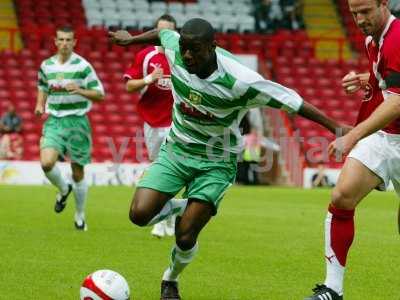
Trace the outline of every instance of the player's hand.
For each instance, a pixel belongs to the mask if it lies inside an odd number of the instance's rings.
[[[65,89],[71,94],[79,94],[81,90],[79,86],[75,83],[71,82],[71,83],[66,84]]]
[[[344,90],[347,94],[352,94],[359,90],[361,87],[361,83],[357,75],[354,71],[352,71],[350,72],[342,78],[342,86]]]
[[[44,112],[44,107],[41,105],[36,105],[34,112],[34,114],[38,117],[42,116]]]
[[[153,82],[163,77],[163,69],[158,67],[155,67],[152,73],[151,74],[151,75]]]
[[[108,35],[111,41],[112,42],[119,45],[129,45],[131,41],[132,37],[132,36],[128,31],[124,30],[119,30],[114,32],[110,31],[109,30]]]
[[[330,156],[334,156],[338,158],[341,158],[349,153],[357,143],[358,141],[356,137],[350,132],[350,133],[338,138],[330,144],[328,148],[328,152]]]
[[[345,135],[351,131],[354,127],[346,124],[341,124],[336,133],[340,137]]]

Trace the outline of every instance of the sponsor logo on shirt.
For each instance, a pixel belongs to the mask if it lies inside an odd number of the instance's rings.
[[[52,92],[67,92],[67,91],[64,86],[58,85],[50,85],[49,89],[51,93]]]
[[[184,102],[181,102],[180,105],[180,109],[183,114],[188,115],[192,117],[195,117],[199,119],[206,120],[213,120],[214,118],[214,116],[210,113],[209,112],[205,113],[202,112],[197,109],[196,108],[189,105]]]
[[[171,79],[170,80],[170,75],[165,75],[164,77],[157,80],[156,83],[155,83],[158,88],[164,90],[171,90],[172,86]]]

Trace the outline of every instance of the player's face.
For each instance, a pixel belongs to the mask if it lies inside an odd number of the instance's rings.
[[[370,35],[374,37],[378,37],[383,29],[386,19],[387,4],[387,0],[382,0],[379,5],[377,0],[348,0],[350,10],[357,25],[366,36]]]
[[[212,57],[213,52],[215,51],[215,47],[212,43],[204,41],[198,38],[191,36],[182,34],[179,42],[180,48],[180,52],[183,59],[184,64],[189,73],[194,74],[203,74],[206,69],[207,69]]]
[[[74,38],[74,33],[72,32],[67,32],[57,31],[55,40],[55,44],[58,50],[59,54],[67,56],[71,54],[75,46],[76,42]]]
[[[157,29],[161,30],[162,29],[166,29],[175,30],[175,24],[172,22],[171,22],[164,20],[159,20],[157,24]]]

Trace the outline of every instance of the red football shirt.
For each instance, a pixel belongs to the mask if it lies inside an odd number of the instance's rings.
[[[357,124],[368,118],[372,113],[391,93],[400,94],[400,83],[393,84],[391,80],[394,74],[400,75],[400,52],[399,48],[400,34],[400,20],[392,16],[391,16],[382,34],[378,45],[373,41],[371,36],[366,38],[366,50],[369,60],[369,71],[370,75],[363,100],[357,120]],[[396,134],[400,134],[400,119],[397,119],[383,129],[386,132]]]
[[[153,83],[144,87],[141,91],[141,96],[138,105],[138,112],[145,122],[154,127],[170,127],[172,120],[172,111],[173,99],[171,89],[170,69],[166,58],[161,47],[153,46],[144,49],[138,52],[132,65],[125,72],[124,77],[126,80],[133,79],[141,79],[152,73],[156,66],[162,68],[164,76]]]

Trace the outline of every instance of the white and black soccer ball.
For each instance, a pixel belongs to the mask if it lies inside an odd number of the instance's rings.
[[[85,278],[80,289],[80,300],[130,300],[130,290],[127,282],[123,276],[116,272],[111,270],[98,270]]]

